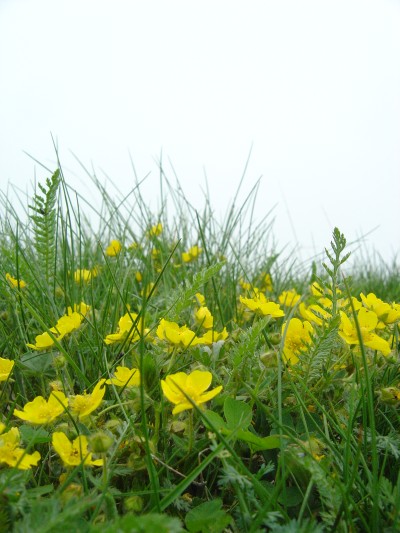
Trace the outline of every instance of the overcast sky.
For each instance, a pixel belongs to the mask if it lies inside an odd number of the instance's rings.
[[[162,150],[165,169],[171,178],[170,159],[187,195],[197,206],[201,207],[206,173],[212,202],[217,213],[223,213],[240,179],[251,147],[252,151],[242,198],[262,174],[257,210],[258,219],[275,205],[275,235],[279,245],[299,243],[303,260],[328,245],[333,227],[338,225],[350,241],[377,228],[365,241],[388,261],[400,251],[400,2],[387,0],[370,1],[166,0],[0,0],[0,190],[5,191],[10,183],[29,191],[35,175],[41,180],[47,173],[24,154],[24,150],[50,168],[56,167],[51,133],[57,141],[67,181],[81,191],[88,191],[87,179],[70,152],[102,176],[104,171],[122,190],[129,191],[134,181],[129,152],[140,178],[151,172],[143,193],[154,197],[158,181],[157,161]]]

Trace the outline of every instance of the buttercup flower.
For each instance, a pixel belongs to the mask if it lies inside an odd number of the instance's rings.
[[[25,453],[25,450],[19,447],[20,441],[20,434],[18,428],[11,428],[8,432],[4,432],[5,427],[3,423],[0,423],[0,465],[5,464],[11,467],[17,467],[18,469],[25,470],[29,469],[33,466],[37,466],[40,459],[40,453],[36,451],[32,454]]]
[[[325,320],[329,320],[331,318],[331,314],[319,305],[317,304],[312,304],[307,307],[302,301],[299,305],[299,312],[302,317],[303,318],[319,326],[323,324]]]
[[[63,432],[54,432],[52,438],[52,444],[55,450],[61,458],[65,466],[77,466],[81,464],[85,466],[103,466],[103,459],[93,460],[92,453],[88,451],[88,441],[86,435],[80,435],[71,442]]]
[[[123,341],[129,338],[129,342],[133,343],[139,340],[140,336],[139,332],[141,327],[141,320],[138,321],[134,327],[134,324],[139,316],[135,313],[131,312],[132,313],[127,313],[122,317],[120,319],[118,323],[118,329],[117,333],[107,335],[104,341],[107,344],[111,344]]]
[[[106,249],[105,254],[110,257],[116,256],[121,252],[122,248],[122,244],[120,241],[116,240],[112,240],[108,247]]]
[[[301,296],[297,293],[295,289],[292,289],[287,291],[283,291],[280,295],[278,299],[281,305],[283,305],[289,307],[294,307],[299,300]]]
[[[158,327],[156,333],[159,339],[164,340],[177,347],[186,348],[190,345],[192,346],[197,344],[198,340],[194,332],[185,325],[180,327],[177,323],[168,321],[162,318]]]
[[[147,233],[147,234],[149,237],[158,236],[162,233],[163,229],[163,227],[161,223],[158,223],[150,228]]]
[[[257,292],[253,298],[245,298],[240,295],[240,300],[243,305],[252,311],[260,315],[264,316],[269,315],[274,318],[276,318],[284,316],[284,312],[280,309],[280,305],[275,303],[267,300],[263,293]]]
[[[140,384],[140,371],[136,368],[129,369],[129,368],[122,366],[117,366],[116,370],[114,373],[114,377],[106,380],[105,384],[112,384],[121,387],[125,387],[127,388],[141,385]]]
[[[311,337],[314,330],[311,324],[307,321],[302,322],[299,318],[292,318],[289,322],[286,329],[286,321],[282,326],[282,335],[285,334],[285,338],[283,350],[283,359],[284,361],[294,365],[299,361],[299,355],[308,348],[307,347],[311,342]]]
[[[92,280],[91,279],[97,275],[97,270],[95,269],[91,270],[85,269],[79,269],[74,272],[74,280],[77,284],[78,283],[82,281],[87,283]]]
[[[363,307],[357,312],[357,319],[361,334],[363,344],[371,349],[381,351],[386,357],[391,351],[389,343],[384,339],[378,336],[374,331],[378,324],[378,316],[372,311],[370,311]],[[355,322],[348,317],[343,311],[340,311],[341,323],[339,329],[339,334],[349,345],[359,345],[360,343]]]
[[[76,395],[70,399],[70,409],[72,413],[76,415],[81,419],[86,417],[99,407],[103,399],[105,392],[105,385],[106,379],[101,379],[96,385],[92,393],[88,394],[86,392],[81,395]]]
[[[6,279],[13,288],[22,288],[26,287],[26,282],[22,280],[19,280],[14,278],[8,273],[6,273]]]
[[[185,410],[192,409],[194,405],[187,399],[189,398],[198,406],[210,400],[222,391],[222,386],[217,387],[211,391],[205,392],[210,387],[212,380],[212,372],[196,370],[187,375],[185,372],[180,372],[166,376],[166,380],[161,380],[161,386],[164,394],[169,401],[175,405],[172,414],[175,415]]]
[[[53,346],[54,344],[54,340],[50,335],[48,332],[43,332],[45,333],[40,334],[35,337],[35,344],[27,343],[27,347],[40,351],[40,350],[44,350],[49,348]],[[55,335],[56,337],[57,339],[57,335]]]
[[[62,391],[52,391],[47,402],[42,396],[38,396],[32,401],[27,403],[22,410],[14,409],[14,415],[21,419],[31,423],[39,425],[44,424],[48,424],[54,421],[58,417],[64,413],[65,409],[68,405],[68,400]]]
[[[200,254],[202,253],[202,249],[195,245],[190,248],[187,252],[182,252],[181,256],[183,261],[186,262],[191,262],[197,259]]]
[[[197,324],[200,325],[206,329],[209,329],[213,327],[213,324],[214,320],[212,315],[208,308],[206,306],[202,306],[194,313],[195,319]]]
[[[228,333],[225,327],[224,328],[221,332],[218,332],[214,330],[208,330],[205,334],[200,337],[197,338],[196,343],[197,344],[203,344],[210,345],[214,343],[219,341],[224,340],[228,337]]]
[[[67,315],[70,316],[74,314],[74,313],[78,313],[84,317],[87,315],[91,308],[90,305],[88,305],[82,301],[78,304],[74,304],[73,307],[68,306],[67,309]]]
[[[5,381],[7,380],[12,370],[14,365],[14,361],[0,357],[0,382]]]
[[[361,292],[360,297],[365,307],[376,314],[378,318],[378,323],[375,328],[382,329],[387,325],[394,323],[400,320],[400,306],[396,304],[391,304],[387,303],[376,297],[376,294],[370,293],[366,296]]]

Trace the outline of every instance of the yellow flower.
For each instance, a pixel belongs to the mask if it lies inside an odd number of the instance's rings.
[[[49,348],[53,346],[54,344],[54,340],[50,335],[48,332],[43,332],[45,333],[40,334],[35,337],[35,344],[33,344],[27,343],[27,347],[37,350],[44,350]],[[57,341],[59,339],[56,334]]]
[[[360,297],[365,307],[376,314],[378,318],[378,323],[376,327],[379,329],[383,329],[387,325],[394,323],[400,320],[400,306],[397,304],[391,304],[387,303],[376,297],[376,294],[370,293],[366,296],[361,292]]]
[[[127,387],[127,388],[141,385],[140,384],[140,371],[136,368],[129,369],[129,368],[122,366],[117,366],[116,370],[114,373],[114,377],[106,381],[106,384],[112,384],[121,387]]]
[[[27,403],[22,410],[14,409],[14,415],[21,419],[34,424],[48,424],[52,422],[63,413],[68,405],[68,401],[63,392],[57,391],[53,391],[50,395],[47,401],[41,396],[37,396],[33,401]]]
[[[13,288],[18,288],[22,289],[22,288],[26,287],[26,282],[22,280],[19,280],[14,278],[8,273],[6,273],[6,279]]]
[[[99,407],[103,399],[105,393],[105,389],[104,385],[107,379],[101,379],[96,385],[92,393],[88,394],[86,392],[81,395],[76,395],[70,399],[70,409],[73,414],[77,415],[81,419],[86,417]]]
[[[329,320],[332,315],[319,305],[317,304],[312,304],[307,307],[302,301],[299,305],[299,312],[302,317],[303,318],[320,326],[322,325],[325,320]]]
[[[289,322],[286,329],[286,321],[282,326],[282,336],[286,330],[283,351],[283,360],[288,363],[295,364],[299,361],[299,354],[307,349],[307,347],[311,342],[311,337],[314,331],[312,325],[307,321],[302,322],[299,318],[292,318]]]
[[[205,299],[204,295],[198,292],[195,295],[195,300],[199,306],[205,306]]]
[[[247,282],[242,278],[239,279],[239,284],[241,288],[245,291],[250,291],[251,289],[251,283]]]
[[[11,428],[8,432],[4,432],[5,427],[4,424],[0,423],[0,465],[5,464],[11,467],[17,467],[18,469],[25,470],[29,469],[33,466],[37,466],[38,462],[40,459],[40,453],[36,451],[32,454],[25,453],[25,450],[19,447],[20,441],[20,434],[18,428]]]
[[[183,348],[187,348],[189,345],[193,346],[197,344],[197,338],[194,332],[185,325],[180,327],[177,323],[168,321],[162,318],[158,327],[156,333],[159,339],[164,340],[175,346]]]
[[[123,341],[127,339],[132,343],[136,342],[140,337],[141,320],[138,321],[134,327],[134,325],[137,319],[138,315],[132,312],[131,313],[127,313],[122,317],[120,319],[118,323],[118,332],[116,333],[107,335],[104,341],[107,344],[111,344]]]
[[[214,343],[219,341],[224,340],[228,337],[228,333],[225,327],[221,332],[218,332],[214,330],[208,330],[205,334],[200,337],[197,338],[196,343],[197,344],[203,344],[210,345]]]
[[[57,340],[61,340],[64,336],[72,332],[80,327],[83,318],[83,316],[76,312],[71,313],[71,314],[60,317],[56,325],[49,330],[57,337]]]
[[[85,269],[79,269],[74,272],[74,280],[77,284],[78,283],[82,281],[87,283],[91,281],[92,277],[96,277],[97,273],[96,269],[89,270]]]
[[[103,459],[92,460],[92,453],[88,451],[88,441],[86,436],[80,435],[71,442],[63,432],[54,432],[52,438],[52,444],[55,450],[61,458],[65,466],[77,466],[81,464],[85,466],[103,466]]]
[[[381,351],[386,357],[391,351],[389,343],[384,339],[378,336],[374,331],[378,324],[378,316],[372,311],[370,311],[365,308],[361,308],[357,314],[357,320],[360,330],[363,344],[371,349]],[[355,322],[348,317],[343,311],[340,311],[341,323],[339,329],[339,334],[349,345],[357,345],[360,343]]]
[[[191,262],[197,259],[200,254],[202,253],[202,249],[195,245],[190,248],[187,252],[182,252],[181,256],[183,261],[186,262]]]
[[[74,304],[72,309],[72,307],[68,306],[67,309],[67,315],[70,316],[74,313],[78,313],[84,317],[87,315],[91,308],[90,305],[88,305],[82,301],[78,304]]]
[[[213,327],[213,324],[214,320],[212,315],[208,308],[206,306],[202,306],[194,312],[196,313],[194,314],[196,322],[200,327],[200,325],[206,329],[209,329]]]
[[[280,304],[289,307],[294,307],[299,300],[301,296],[297,293],[295,289],[292,289],[287,291],[283,291],[279,297],[278,298]]]
[[[110,244],[106,249],[105,254],[110,257],[116,256],[121,252],[122,248],[122,244],[120,241],[116,240],[112,240]]]
[[[272,292],[273,288],[272,279],[270,274],[265,272],[262,272],[260,277],[261,285],[261,290],[263,291]]]
[[[5,381],[7,380],[12,370],[14,365],[14,361],[0,357],[0,382]]]
[[[149,237],[158,236],[162,233],[163,229],[163,227],[161,223],[158,223],[150,228],[147,233],[147,234]]]
[[[166,380],[161,380],[161,386],[164,394],[169,401],[175,405],[172,414],[174,415],[186,410],[193,408],[193,403],[198,406],[210,400],[222,391],[222,386],[217,387],[211,391],[205,392],[210,387],[212,380],[212,376],[211,372],[205,371],[195,370],[188,375],[182,372],[166,376]]]
[[[240,300],[243,305],[252,311],[260,315],[264,316],[269,315],[274,318],[276,318],[284,316],[284,312],[280,309],[280,305],[273,302],[267,300],[263,293],[257,292],[253,298],[245,298],[240,295]]]

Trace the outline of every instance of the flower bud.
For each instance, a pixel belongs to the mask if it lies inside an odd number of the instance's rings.
[[[107,452],[112,445],[114,441],[107,433],[100,431],[91,436],[89,439],[90,449],[95,453],[103,453]]]
[[[271,350],[260,355],[260,362],[267,368],[273,368],[277,366],[277,357],[275,352]]]

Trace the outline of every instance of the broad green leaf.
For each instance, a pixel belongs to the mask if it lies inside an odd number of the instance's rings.
[[[215,499],[201,504],[187,513],[185,520],[185,524],[190,533],[220,533],[231,523],[232,519],[222,508],[222,499]]]
[[[224,403],[224,413],[227,423],[228,428],[232,430],[243,429],[247,428],[251,424],[252,416],[252,411],[250,406],[244,402],[227,397]]]

